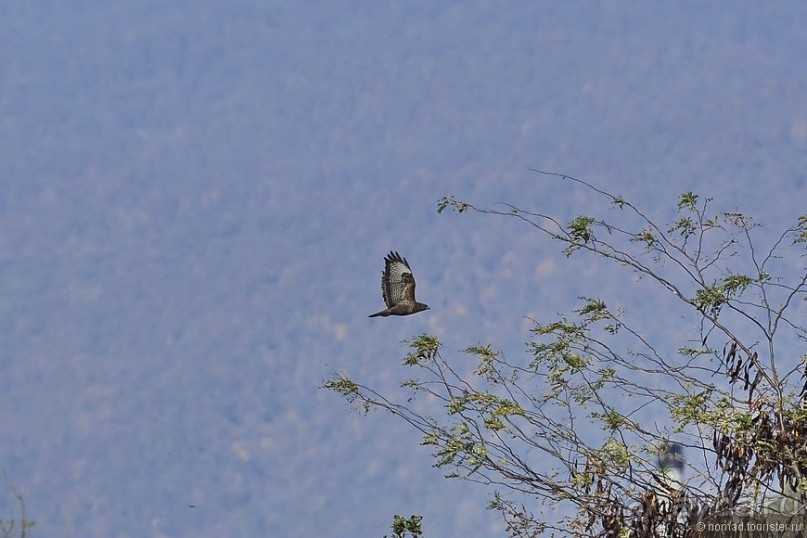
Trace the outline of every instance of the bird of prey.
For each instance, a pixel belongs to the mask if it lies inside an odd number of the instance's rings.
[[[379,312],[370,315],[369,317],[381,316],[385,317],[390,315],[403,316],[430,309],[428,305],[415,301],[415,281],[408,262],[397,253],[391,251],[385,258],[385,268],[382,274],[381,285],[382,295],[387,308]]]

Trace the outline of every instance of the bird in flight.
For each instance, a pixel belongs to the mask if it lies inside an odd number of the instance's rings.
[[[381,316],[386,317],[391,315],[404,316],[430,309],[428,305],[415,301],[415,280],[408,262],[397,253],[391,251],[385,258],[385,268],[382,274],[381,285],[382,295],[387,308],[379,312],[370,315],[369,317]]]

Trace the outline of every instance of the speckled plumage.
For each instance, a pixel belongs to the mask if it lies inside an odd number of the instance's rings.
[[[415,288],[416,284],[410,267],[406,259],[396,252],[391,251],[385,258],[385,268],[382,274],[381,284],[382,296],[387,307],[386,309],[371,315],[369,317],[397,315],[403,316],[429,309],[428,305],[415,301]]]

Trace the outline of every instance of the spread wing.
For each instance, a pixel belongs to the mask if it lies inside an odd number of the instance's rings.
[[[385,269],[382,276],[381,287],[384,300],[389,309],[401,303],[414,303],[415,285],[415,281],[408,263],[405,258],[403,258],[396,252],[390,252],[385,259]]]
[[[385,268],[382,274],[381,285],[383,298],[387,308],[381,311],[370,315],[369,317],[405,316],[430,309],[428,305],[417,302],[415,298],[415,280],[410,267],[406,259],[396,252],[392,251],[385,258]]]

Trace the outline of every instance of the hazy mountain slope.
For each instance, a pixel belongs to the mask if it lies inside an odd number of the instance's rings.
[[[630,305],[640,292],[627,279],[564,257],[527,227],[503,220],[435,214],[436,200],[448,193],[484,204],[507,201],[567,218],[600,206],[581,190],[529,173],[527,166],[571,173],[638,200],[664,220],[677,193],[693,188],[777,224],[804,211],[807,138],[806,8],[799,2],[629,5],[616,2],[487,4],[259,3],[142,2],[119,5],[89,0],[67,4],[32,2],[0,8],[0,179],[0,418],[0,464],[25,494],[37,536],[383,536],[394,512],[424,514],[429,536],[463,536],[499,526],[497,515],[484,512],[484,490],[443,480],[414,433],[380,415],[361,419],[317,386],[334,368],[391,391],[402,374],[400,340],[428,330],[441,336],[449,353],[479,341],[496,343],[512,356],[523,352],[528,333],[524,315],[549,316],[568,309],[578,295],[602,294]],[[434,310],[405,319],[367,320],[382,305],[378,283],[385,253],[392,248],[407,256],[417,274],[418,296]],[[646,301],[638,308],[657,312],[652,329],[679,324]]]

